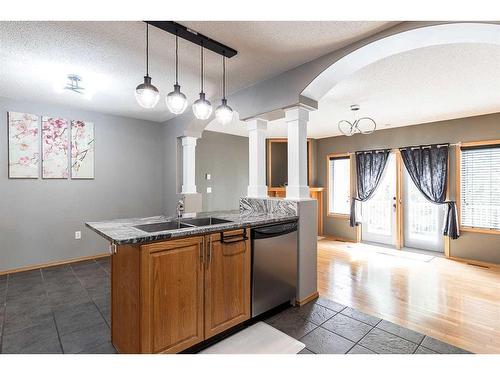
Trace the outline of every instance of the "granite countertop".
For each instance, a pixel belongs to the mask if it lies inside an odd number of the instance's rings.
[[[117,219],[107,221],[93,222],[87,222],[86,226],[113,243],[118,245],[127,244],[137,244],[182,237],[191,236],[229,230],[244,228],[255,227],[267,224],[283,222],[293,220],[297,220],[299,216],[289,213],[259,213],[247,211],[236,211],[222,211],[199,213],[195,216],[183,217],[186,219],[193,217],[199,218],[208,217],[213,217],[221,219],[230,220],[231,222],[206,226],[193,227],[162,231],[149,233],[136,228],[134,226],[177,220],[175,217],[161,216],[157,216],[141,218]]]

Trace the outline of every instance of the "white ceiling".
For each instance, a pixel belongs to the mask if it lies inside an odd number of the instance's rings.
[[[162,122],[172,117],[163,100],[165,94],[172,90],[174,67],[173,53],[174,41],[173,36],[155,28],[150,28],[150,75],[162,94],[162,100],[155,110],[141,109],[135,101],[133,93],[136,85],[140,83],[144,74],[145,24],[141,22],[4,22],[0,26],[0,95],[16,99],[43,101],[124,116]],[[332,51],[376,33],[395,24],[390,22],[191,22],[179,22],[238,50],[238,55],[228,61],[228,92],[232,92],[266,79]],[[199,89],[199,47],[180,40],[180,82],[182,89],[191,101],[195,100]],[[83,76],[83,85],[94,88],[96,92],[91,101],[69,92],[56,94],[53,86],[71,72]],[[206,78],[205,89],[208,97],[220,96],[221,61],[219,55],[209,52],[206,56]]]
[[[358,103],[361,107],[360,116],[371,116],[378,122],[378,129],[382,129],[491,113],[500,112],[500,77],[498,73],[500,57],[500,46],[481,44],[452,44],[418,49],[385,58],[362,69],[335,85],[319,103],[319,110],[311,113],[308,128],[308,137],[319,138],[338,135],[337,124],[342,119],[352,120],[349,105]],[[286,136],[286,126],[283,119],[268,123],[268,137],[277,137]],[[229,132],[240,135],[247,135],[243,124],[234,122]],[[207,129],[218,130],[226,130],[216,124],[210,124]]]

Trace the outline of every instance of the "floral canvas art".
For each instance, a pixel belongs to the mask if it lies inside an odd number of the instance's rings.
[[[76,121],[71,121],[71,175],[72,179],[90,179],[94,178],[94,125],[92,122]]]
[[[42,177],[45,179],[49,179],[68,178],[69,172],[69,157],[68,153],[69,149],[69,125],[67,120],[60,118],[44,117],[42,119]]]
[[[38,178],[39,174],[40,149],[39,136],[38,116],[30,114],[15,112],[8,112],[8,134],[9,178]]]

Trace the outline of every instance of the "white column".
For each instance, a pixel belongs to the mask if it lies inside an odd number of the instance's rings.
[[[307,179],[307,125],[309,118],[309,111],[302,107],[297,106],[291,108],[285,109],[285,119],[287,124],[288,140],[288,185],[286,189],[286,198],[291,199],[300,199],[309,198],[309,189]]]
[[[182,155],[183,159],[182,161],[183,181],[181,194],[193,194],[197,193],[196,189],[195,178],[195,156],[196,144],[197,138],[190,136],[181,136],[182,142]]]
[[[253,119],[247,120],[247,128],[249,132],[249,183],[246,196],[254,198],[266,198],[268,194],[266,183],[266,143],[265,132],[267,128],[267,120],[257,119]]]

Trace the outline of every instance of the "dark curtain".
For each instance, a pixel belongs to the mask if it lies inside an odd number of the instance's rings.
[[[450,201],[446,201],[448,170],[448,163],[449,145],[444,145],[440,146],[434,145],[429,146],[410,147],[400,149],[403,162],[412,180],[423,195],[431,202],[437,204],[446,204],[447,208],[445,218],[443,233],[453,239],[459,238],[459,231],[457,210],[455,202]]]
[[[351,205],[350,226],[353,227],[359,224],[356,219],[356,201],[364,202],[372,197],[379,183],[387,162],[390,150],[376,150],[372,151],[355,152],[356,166],[356,188],[357,196],[351,200]]]

